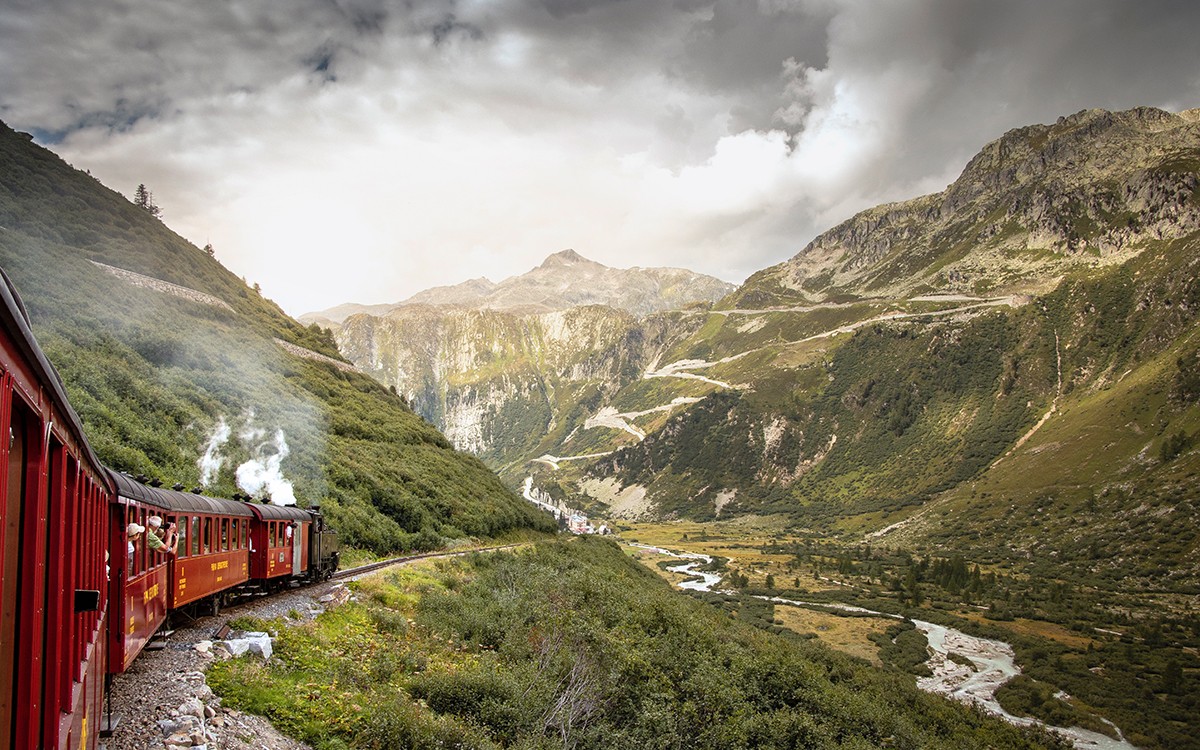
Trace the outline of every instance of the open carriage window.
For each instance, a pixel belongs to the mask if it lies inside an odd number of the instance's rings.
[[[180,517],[176,520],[178,537],[177,552],[177,557],[186,557],[188,554],[188,516]]]

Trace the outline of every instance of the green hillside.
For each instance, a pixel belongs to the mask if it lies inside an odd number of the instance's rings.
[[[435,547],[462,536],[491,536],[516,528],[548,528],[545,519],[504,486],[478,459],[453,450],[448,441],[393,393],[366,376],[339,367],[341,358],[329,332],[298,324],[208,254],[183,240],[150,214],[32,143],[28,136],[0,126],[0,263],[21,292],[38,339],[59,371],[98,455],[115,468],[195,487],[201,480],[198,460],[221,419],[231,431],[210,491],[228,496],[236,491],[234,471],[243,461],[283,454],[275,437],[280,430],[288,451],[280,466],[302,503],[320,503],[348,542],[380,551]],[[214,300],[118,273],[115,268],[211,296]],[[328,358],[324,359],[280,346],[277,339]]]
[[[606,540],[586,537],[508,553],[480,554],[424,569],[400,568],[359,582],[360,598],[303,626],[281,627],[276,655],[267,666],[239,659],[214,665],[208,676],[226,703],[270,716],[280,727],[320,749],[422,747],[551,749],[698,748],[888,748],[918,750],[977,748],[1064,748],[1070,745],[1034,728],[1015,728],[970,708],[917,690],[909,676],[841,655],[817,643],[770,625],[772,605],[766,604],[759,630],[722,610],[681,595]],[[255,621],[245,627],[272,628],[274,624]]]

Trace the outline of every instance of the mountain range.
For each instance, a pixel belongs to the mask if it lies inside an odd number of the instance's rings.
[[[1199,644],[1200,336],[1200,112],[1091,110],[1007,133],[982,149],[946,191],[860,212],[735,289],[681,270],[607,269],[568,250],[499,285],[482,279],[417,295],[401,304],[296,322],[206,253],[171,232],[160,220],[6,127],[0,129],[0,262],[24,297],[37,336],[59,372],[97,453],[113,467],[230,494],[239,489],[236,467],[253,462],[281,466],[301,502],[319,501],[348,542],[382,553],[552,528],[518,491],[609,518],[702,521],[686,527],[723,535],[739,561],[713,560],[742,593],[710,595],[719,618],[753,618],[762,629],[782,629],[765,600],[782,593],[934,620],[1012,643],[1029,680],[1016,688],[1043,719],[1067,705],[1111,733],[1110,718],[1140,748],[1194,747]],[[804,720],[834,714],[852,721],[879,705],[845,708],[844,695],[859,695],[865,678],[813,648],[796,670],[763,661],[774,674],[803,677]],[[552,579],[574,570],[581,602],[609,627],[619,597],[604,572],[625,554],[598,541],[540,554]],[[476,586],[448,573],[454,590],[483,589],[504,602],[463,611],[464,637],[501,610],[536,630],[507,587]],[[925,732],[933,702],[916,703],[910,676],[878,675],[906,716]],[[662,607],[654,606],[636,632],[649,653],[676,653],[655,639],[685,622],[662,629]],[[783,591],[753,566],[769,554],[789,560]],[[927,654],[905,634],[879,634],[880,652]],[[760,546],[736,535],[742,522],[780,530]],[[632,693],[654,696],[638,661],[632,661]],[[563,623],[579,620],[554,589],[547,592]],[[721,655],[706,672],[718,687],[729,662]],[[796,643],[747,645],[743,657]],[[803,592],[800,571],[829,586]],[[963,710],[949,724],[982,720]]]
[[[740,514],[784,514],[795,525],[850,539],[958,546],[999,561],[1051,554],[1078,576],[1136,577],[1139,585],[1184,592],[1200,586],[1200,554],[1194,533],[1179,525],[1193,510],[1200,457],[1193,446],[1200,427],[1194,383],[1200,340],[1194,320],[1200,301],[1194,266],[1200,261],[1200,112],[1144,108],[1120,112],[1092,110],[1008,132],[982,148],[944,192],[863,211],[813,240],[788,261],[761,271],[718,302],[638,315],[609,304],[547,312],[525,311],[514,296],[509,310],[413,305],[347,319],[333,331],[346,358],[399,392],[458,445],[481,456],[515,487],[526,482],[562,502],[619,517],[710,519]],[[1097,552],[1115,547],[1132,526],[1174,541],[1131,552],[1142,564]],[[1035,507],[1046,513],[1040,528],[1024,524]],[[1093,538],[1086,544],[1073,532],[1083,522]],[[559,255],[546,265],[580,264]]]
[[[585,258],[569,248],[548,256],[543,263],[526,273],[494,283],[485,278],[472,279],[455,285],[430,288],[398,303],[382,305],[343,304],[324,311],[302,315],[300,321],[322,325],[341,324],[353,314],[383,316],[398,308],[414,305],[450,306],[476,310],[490,310],[530,314],[558,311],[589,305],[607,305],[639,316],[682,307],[699,302],[715,302],[735,289],[733,285],[713,277],[677,268],[612,268]]]
[[[1008,690],[1030,692],[1011,709],[1070,724],[1054,695],[1116,723],[1138,748],[1195,747],[1196,690],[1183,686],[1199,670],[1200,473],[1200,111],[1090,110],[1006,133],[982,148],[953,183],[939,193],[865,210],[832,228],[717,301],[640,315],[605,304],[542,312],[407,305],[378,316],[354,315],[332,330],[343,356],[396,390],[461,448],[474,452],[528,497],[607,519],[608,523],[690,521],[690,531],[724,541],[739,559],[739,590],[755,574],[756,553],[791,554],[795,570],[810,569],[835,591],[806,592],[796,578],[786,596],[828,596],[869,608],[922,599],[932,565],[995,582],[971,592],[944,577],[920,617],[941,618],[1014,644],[1029,678]],[[797,541],[756,546],[736,541],[753,524]]]

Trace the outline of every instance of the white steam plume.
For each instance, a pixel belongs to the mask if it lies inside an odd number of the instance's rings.
[[[296,500],[292,483],[284,477],[281,471],[281,462],[290,453],[282,429],[277,429],[272,439],[258,443],[251,451],[254,457],[239,466],[236,471],[237,484],[242,490],[251,495],[257,496],[264,490],[269,494],[272,503],[278,505],[295,505]],[[247,427],[241,434],[242,439],[248,441],[262,437],[265,433],[261,430],[251,428],[247,422]]]
[[[207,442],[204,453],[197,462],[200,473],[200,482],[202,486],[209,486],[216,478],[225,458],[219,454],[220,447],[228,440],[232,430],[221,415]]]

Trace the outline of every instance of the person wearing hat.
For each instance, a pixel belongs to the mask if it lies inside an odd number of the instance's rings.
[[[149,532],[146,537],[147,543],[151,550],[161,551],[175,555],[178,541],[176,526],[173,522],[167,527],[165,540],[161,535],[163,520],[160,516],[154,515],[148,519]]]
[[[131,559],[135,551],[135,541],[145,530],[146,528],[134,522],[127,524],[127,557]]]

